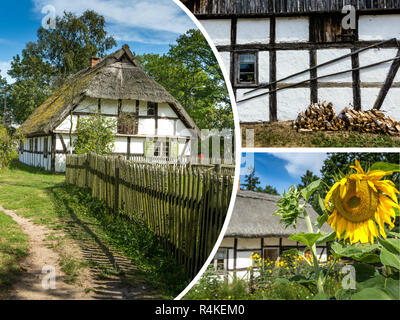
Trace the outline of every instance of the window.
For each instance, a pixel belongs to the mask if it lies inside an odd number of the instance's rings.
[[[214,270],[217,271],[225,271],[229,268],[227,268],[228,260],[228,255],[227,250],[229,249],[223,248],[219,248],[214,258]]]
[[[48,137],[44,137],[44,141],[43,152],[44,158],[47,158],[48,154]]]
[[[29,140],[29,148],[30,152],[33,152],[33,140],[31,137]]]
[[[157,107],[157,103],[152,102],[148,102],[147,109],[147,115],[150,116],[154,116],[156,115]]]
[[[121,112],[119,115],[118,119],[117,132],[120,134],[131,134],[129,135],[137,134],[138,122],[135,113]]]
[[[154,156],[170,157],[169,156],[169,143],[164,139],[160,140],[158,140],[155,142],[154,149]]]
[[[238,55],[239,66],[238,69],[238,84],[255,84],[257,83],[256,74],[256,54],[254,53],[243,53]]]
[[[329,15],[323,14],[325,15],[317,15],[310,17],[310,41],[320,43],[354,41],[356,36],[355,30],[351,29],[346,29],[348,30],[342,28],[342,20],[343,16],[333,14]]]
[[[269,259],[272,261],[274,261],[278,259],[279,255],[279,248],[264,248],[264,259],[270,258]]]

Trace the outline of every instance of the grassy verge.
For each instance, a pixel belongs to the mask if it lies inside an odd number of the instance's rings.
[[[157,291],[157,296],[161,298],[173,298],[184,289],[188,281],[181,268],[172,257],[163,250],[156,236],[143,225],[138,222],[129,221],[109,214],[103,203],[90,197],[86,191],[77,187],[65,184],[65,177],[61,175],[54,175],[14,162],[10,168],[0,172],[0,202],[5,208],[17,211],[21,216],[32,218],[35,223],[44,224],[54,232],[47,237],[48,245],[55,249],[60,255],[61,259],[60,264],[69,277],[67,281],[72,283],[79,282],[79,276],[87,267],[95,268],[99,279],[123,275],[124,280],[133,285],[143,282]],[[74,243],[78,243],[82,250],[87,254],[85,259],[81,259],[68,247],[71,243],[70,239],[74,239]],[[134,267],[120,268],[115,261],[120,257],[131,262]],[[108,263],[100,263],[95,259],[96,254],[94,248],[107,258]]]
[[[19,265],[20,260],[28,254],[28,238],[22,231],[16,222],[14,222],[12,218],[0,211],[0,299],[4,299],[7,295],[8,291],[14,282],[17,281],[18,277],[21,272]]]
[[[254,147],[400,147],[400,137],[396,136],[388,136],[375,134],[354,132],[350,131],[335,131],[297,132],[292,127],[292,121],[279,122],[254,124],[241,124],[243,143],[245,147],[246,135],[246,129],[254,129]]]

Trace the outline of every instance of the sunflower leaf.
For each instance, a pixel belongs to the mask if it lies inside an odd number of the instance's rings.
[[[300,242],[304,244],[310,249],[324,234],[320,232],[318,233],[307,233],[301,232],[290,236],[289,239],[293,240],[294,241]]]
[[[352,300],[392,300],[392,299],[384,290],[376,288],[366,288],[357,293],[353,295],[352,296]]]
[[[385,239],[378,238],[378,242],[387,250],[393,253],[394,254],[400,255],[400,239],[395,239],[391,238]]]
[[[358,261],[368,263],[375,263],[380,262],[380,256],[375,253],[378,248],[378,244],[370,245],[343,245],[338,242],[334,242],[331,246],[332,254],[338,258],[342,257],[351,258]]]
[[[391,171],[396,172],[400,172],[400,165],[398,164],[383,162],[376,162],[370,167],[370,171],[374,170]]]
[[[318,244],[319,244],[333,241],[336,237],[336,232],[333,232],[329,234],[324,233],[323,237],[322,237],[315,243]]]
[[[314,181],[308,185],[300,191],[302,196],[305,200],[307,202],[308,202],[313,193],[319,188],[321,181],[321,179],[319,179]]]
[[[385,248],[382,248],[380,256],[381,262],[386,266],[388,266],[396,268],[398,270],[400,270],[400,258],[398,254],[394,254],[394,253],[390,251]]]

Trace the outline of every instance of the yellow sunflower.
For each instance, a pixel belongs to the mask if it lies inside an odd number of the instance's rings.
[[[393,173],[389,171],[375,170],[364,173],[359,161],[355,160],[355,166],[349,166],[357,172],[343,178],[332,186],[325,199],[325,203],[327,210],[331,213],[328,219],[328,223],[336,233],[337,238],[349,239],[350,243],[374,243],[374,238],[381,236],[386,238],[386,234],[384,228],[386,222],[391,230],[394,226],[395,215],[394,208],[399,208],[398,201],[396,193],[399,193],[392,181],[388,180],[380,180],[385,176]],[[378,231],[377,224],[379,227],[379,234]]]

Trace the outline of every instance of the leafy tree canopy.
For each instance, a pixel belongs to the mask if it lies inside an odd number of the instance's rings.
[[[233,119],[229,96],[221,70],[217,61],[211,49],[206,40],[199,30],[191,29],[177,39],[176,44],[170,46],[169,52],[163,55],[155,54],[146,54],[137,56],[143,65],[146,72],[162,85],[178,100],[200,128],[211,129],[233,128]]]
[[[27,43],[21,54],[16,55],[11,63],[11,69],[8,73],[17,81],[12,85],[10,92],[10,107],[13,112],[14,121],[21,123],[41,104],[50,96],[52,91],[62,85],[69,76],[89,66],[89,56],[103,56],[107,50],[115,46],[116,42],[113,37],[108,35],[105,29],[105,18],[90,9],[79,16],[66,11],[62,17],[56,17],[56,24],[54,29],[39,28],[36,41]]]
[[[258,188],[261,182],[260,182],[259,178],[255,176],[255,172],[254,168],[250,168],[249,173],[248,175],[245,175],[244,179],[244,183],[241,183],[241,186],[243,186],[245,190],[254,191]]]
[[[80,119],[77,129],[76,135],[77,137],[73,144],[76,153],[81,154],[93,152],[102,155],[107,155],[113,152],[115,138],[114,131],[116,124],[114,119],[108,119],[98,114]]]
[[[278,191],[277,191],[275,187],[268,185],[267,184],[264,188],[258,187],[254,191],[261,192],[273,195],[280,195]]]

